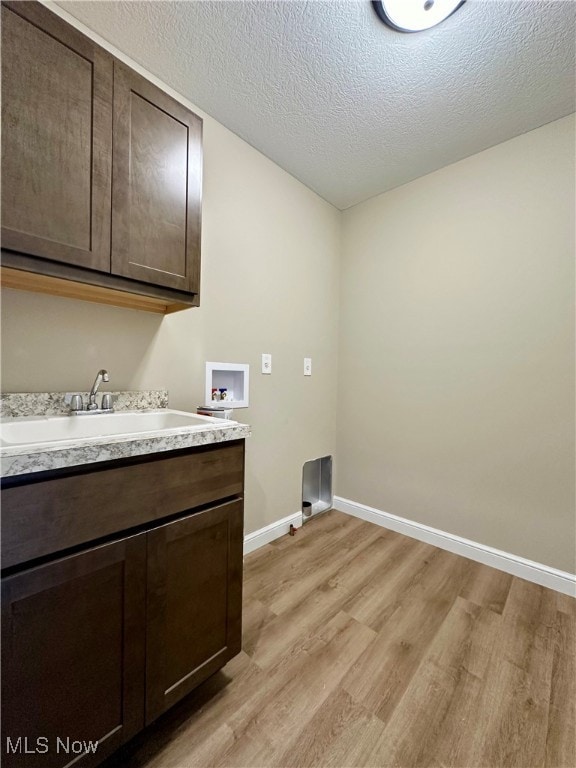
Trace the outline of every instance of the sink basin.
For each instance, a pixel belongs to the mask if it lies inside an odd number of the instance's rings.
[[[98,414],[44,417],[40,416],[9,418],[0,420],[0,445],[4,447],[34,445],[57,442],[121,436],[140,435],[144,433],[166,433],[183,428],[187,431],[220,428],[236,424],[232,421],[197,415],[169,409],[159,409],[148,411],[127,411],[109,414]]]

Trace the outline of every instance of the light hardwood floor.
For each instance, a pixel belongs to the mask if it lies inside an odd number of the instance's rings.
[[[111,764],[128,768],[256,767],[355,766],[454,768],[574,768],[576,764],[576,601],[571,598],[333,510],[313,520],[293,537],[286,536],[248,556],[245,560],[243,653],[129,745]]]

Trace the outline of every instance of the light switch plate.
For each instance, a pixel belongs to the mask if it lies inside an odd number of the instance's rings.
[[[304,358],[304,375],[307,376],[311,376],[312,374],[312,359],[310,358]]]
[[[262,356],[262,374],[271,374],[272,370],[272,355],[264,353]]]

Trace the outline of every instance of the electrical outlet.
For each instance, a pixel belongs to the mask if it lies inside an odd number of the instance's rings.
[[[310,358],[304,358],[304,375],[307,376],[311,376],[312,374],[312,359]]]
[[[262,374],[271,374],[272,370],[272,354],[262,354],[262,368],[261,370]]]

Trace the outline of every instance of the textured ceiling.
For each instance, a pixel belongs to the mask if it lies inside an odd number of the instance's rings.
[[[58,2],[63,8],[280,165],[327,200],[342,209],[575,111],[576,3],[571,0],[470,0],[441,26],[416,34],[399,34],[380,23],[369,1],[332,2],[290,0],[171,2],[115,1]]]

